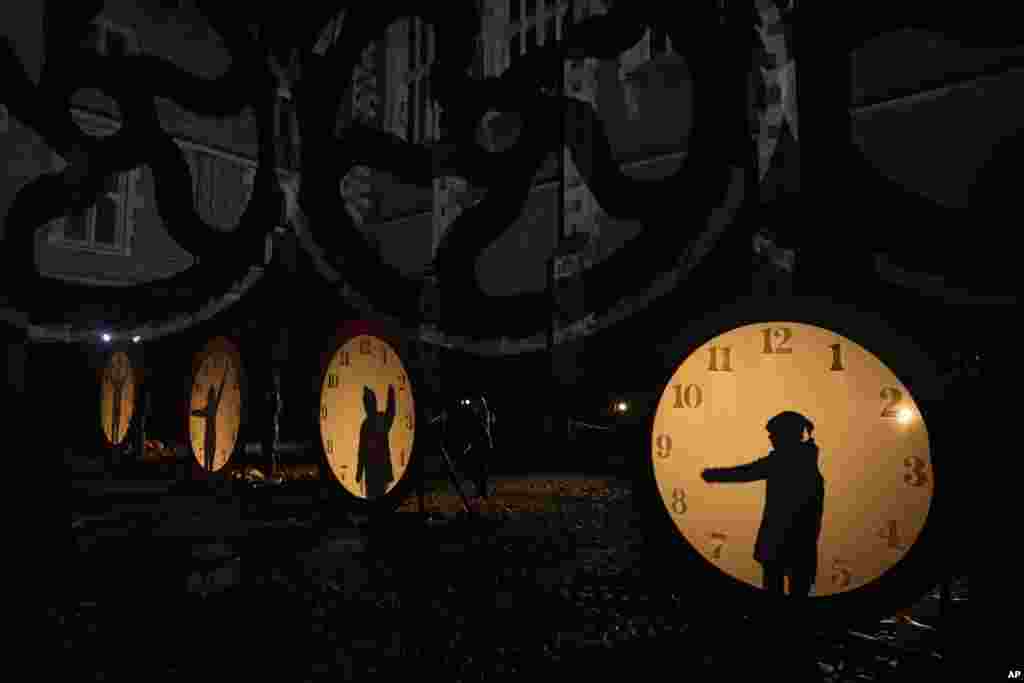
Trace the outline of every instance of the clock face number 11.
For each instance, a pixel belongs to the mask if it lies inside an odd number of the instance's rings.
[[[406,370],[399,356],[387,342],[373,335],[360,335],[348,340],[333,353],[322,382],[319,413],[322,444],[329,466],[337,481],[355,496],[372,500],[389,492],[401,478],[407,469],[412,449],[415,427],[415,407],[412,389]]]
[[[905,555],[924,527],[933,492],[929,439],[924,421],[909,391],[886,365],[859,344],[822,327],[792,322],[772,322],[739,327],[707,341],[680,364],[664,389],[655,417],[651,441],[653,470],[666,511],[688,543],[721,571],[754,586],[763,587],[766,567],[810,574],[818,596],[840,593],[876,580]],[[768,420],[788,410],[808,420],[814,429],[774,444],[767,428]]]

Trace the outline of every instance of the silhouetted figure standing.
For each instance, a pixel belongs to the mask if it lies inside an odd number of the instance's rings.
[[[216,419],[223,392],[230,369],[230,362],[226,369],[219,388],[215,390],[212,384],[208,390],[208,398],[206,408],[192,411],[192,416],[205,418],[204,460],[206,470],[212,473],[217,442]]]
[[[386,493],[388,486],[394,479],[389,442],[389,433],[394,421],[396,410],[395,388],[389,384],[386,412],[381,413],[377,412],[377,401],[375,393],[368,387],[364,387],[364,405],[366,416],[360,428],[357,471],[355,477],[357,483],[365,478],[364,491],[367,498],[375,498]]]
[[[768,421],[767,427],[773,448],[769,455],[751,463],[729,468],[711,468],[703,470],[702,477],[707,482],[747,482],[766,479],[766,488],[764,512],[754,548],[754,558],[763,565],[765,590],[784,596],[784,576],[788,573],[791,579],[790,596],[807,597],[815,578],[817,567],[817,544],[821,529],[824,497],[824,480],[818,468],[819,450],[812,437],[814,425],[801,414],[786,410]],[[808,432],[808,440],[802,440],[804,429]]]
[[[279,472],[280,444],[280,424],[283,412],[283,399],[280,369],[274,368],[272,375],[273,385],[267,395],[267,404],[270,422],[266,431],[263,452],[270,461],[270,478],[275,478]]]
[[[463,454],[476,485],[477,496],[488,499],[489,462],[494,448],[492,430],[494,415],[490,410],[484,397],[480,396],[476,399],[467,399],[469,402],[467,420],[465,425],[467,442]]]

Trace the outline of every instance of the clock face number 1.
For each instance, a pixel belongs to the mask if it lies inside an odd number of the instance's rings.
[[[651,435],[651,462],[666,512],[688,544],[720,570],[751,585],[763,588],[765,563],[785,559],[784,553],[817,551],[816,596],[852,591],[883,576],[913,545],[922,530],[930,508],[933,486],[928,432],[909,390],[885,364],[855,341],[822,327],[796,322],[765,322],[741,326],[707,340],[680,364],[667,383],[657,409]],[[814,431],[773,443],[766,428],[770,419],[789,410],[812,422]],[[790,529],[812,529],[799,540],[790,539]],[[799,444],[813,436],[817,452]],[[717,470],[705,480],[703,471]]]
[[[339,483],[355,496],[374,500],[390,491],[404,474],[409,464],[407,454],[412,452],[415,406],[407,374],[399,356],[387,341],[372,335],[360,335],[350,339],[334,351],[324,376],[320,401],[320,427],[324,452],[332,472]]]

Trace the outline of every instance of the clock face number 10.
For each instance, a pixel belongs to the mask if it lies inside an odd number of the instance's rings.
[[[794,322],[770,322],[739,327],[707,341],[679,365],[664,390],[657,409],[651,438],[652,460],[656,481],[668,515],[689,544],[720,570],[751,585],[763,588],[765,567],[793,569],[803,556],[804,575],[812,571],[816,596],[845,592],[876,580],[905,555],[924,527],[933,492],[929,439],[923,419],[908,390],[888,367],[861,345],[822,327]],[[770,418],[789,410],[809,420],[814,430],[774,445],[766,427]],[[815,567],[805,558],[817,556]]]
[[[389,492],[401,478],[408,466],[412,450],[415,427],[415,407],[412,389],[406,370],[398,355],[386,341],[372,335],[360,335],[350,339],[335,351],[328,365],[321,387],[320,424],[322,443],[328,464],[337,481],[355,496],[372,500]]]

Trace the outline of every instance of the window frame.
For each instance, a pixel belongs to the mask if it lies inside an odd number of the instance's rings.
[[[134,210],[139,207],[136,195],[141,167],[117,173],[116,190],[103,193],[115,204],[114,219],[114,243],[97,242],[96,238],[97,202],[93,202],[85,211],[86,219],[85,239],[78,239],[68,236],[68,222],[72,215],[70,211],[48,223],[48,243],[59,248],[91,254],[132,257],[136,232]],[[73,117],[87,134],[102,137],[112,135],[120,128],[120,124],[92,118],[77,110],[72,110]],[[52,171],[59,172],[67,166],[67,162],[56,152],[51,152]]]

